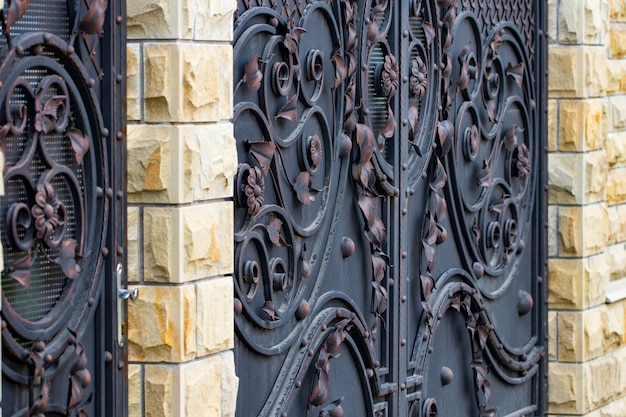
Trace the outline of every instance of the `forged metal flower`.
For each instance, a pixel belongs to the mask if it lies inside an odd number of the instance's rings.
[[[262,171],[257,167],[251,167],[248,169],[247,182],[244,188],[244,193],[247,199],[248,213],[253,216],[258,214],[264,202],[264,190],[265,186]]]
[[[53,187],[49,182],[42,185],[37,185],[37,191],[35,197],[35,204],[31,209],[31,213],[35,221],[36,238],[41,240],[49,247],[57,247],[61,239],[54,239],[57,229],[65,225],[65,206],[59,200]]]
[[[411,63],[411,70],[410,83],[411,91],[412,95],[420,99],[424,97],[426,90],[428,86],[427,71],[426,65],[419,56],[418,58],[413,59]]]
[[[316,134],[309,138],[309,161],[313,169],[315,169],[319,166],[322,161],[323,155],[322,143],[320,137]]]
[[[383,92],[385,96],[390,97],[394,95],[396,91],[399,86],[399,82],[398,78],[399,68],[396,60],[394,56],[390,54],[385,56],[385,60],[381,74],[381,80]]]
[[[527,179],[529,175],[531,166],[530,157],[529,151],[526,145],[523,143],[517,147],[517,154],[515,160],[514,170],[514,174],[518,177],[523,180]]]

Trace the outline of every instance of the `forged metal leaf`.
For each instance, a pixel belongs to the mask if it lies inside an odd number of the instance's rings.
[[[368,28],[367,38],[370,45],[373,45],[377,43],[380,38],[379,28],[377,23],[375,19],[370,18],[369,29]]]
[[[506,74],[512,77],[516,82],[520,88],[523,88],[523,80],[525,65],[522,61],[514,66],[509,62],[507,66]]]
[[[27,290],[31,289],[30,288],[30,283],[32,260],[31,256],[31,252],[29,249],[25,257],[10,265],[7,269],[8,276],[15,280]]]
[[[491,123],[495,123],[496,121],[496,114],[495,116],[496,110],[496,101],[491,99],[485,101],[485,107],[487,111],[488,117]]]
[[[335,82],[334,87],[336,88],[346,79],[347,75],[347,69],[346,64],[344,58],[340,54],[338,50],[333,54],[332,61],[335,68]]]
[[[359,181],[364,188],[370,188],[370,178],[373,178],[373,166],[370,160],[364,163],[353,166],[353,176],[354,180]]]
[[[88,11],[81,20],[79,27],[82,31],[92,35],[99,35],[101,32],[103,27],[108,1],[109,0],[92,0],[88,7]]]
[[[374,144],[375,140],[373,130],[367,125],[358,123],[356,126],[356,139],[361,151],[360,160],[361,163],[369,161],[374,152]]]
[[[311,181],[309,172],[303,171],[297,177],[294,186],[298,200],[302,203],[306,205],[310,205],[315,199],[315,197],[311,195],[310,189],[310,185]]]
[[[296,105],[297,99],[297,95],[294,94],[287,102],[279,111],[275,117],[276,119],[280,118],[285,119],[292,121],[296,121],[297,117],[297,109]]]
[[[490,169],[488,160],[483,160],[483,166],[477,178],[477,184],[482,187],[486,187],[490,186],[492,182],[491,177]]]
[[[459,77],[457,81],[457,85],[460,89],[464,90],[468,88],[470,80],[469,70],[468,72],[469,66],[467,60],[463,60],[461,68]]]
[[[8,34],[10,29],[14,23],[18,21],[22,18],[29,6],[29,0],[9,0],[8,4],[8,8],[4,11],[5,15],[5,34]]]
[[[77,241],[70,238],[62,240],[59,250],[59,256],[53,261],[60,266],[66,276],[71,279],[76,279],[79,275],[81,269],[79,265],[77,264],[76,259],[81,257],[77,253],[78,245]]]
[[[275,321],[279,320],[279,316],[277,315],[275,310],[274,303],[271,301],[266,301],[262,309],[263,311],[267,316],[267,318],[271,321]]]
[[[40,109],[36,112],[34,127],[37,132],[49,133],[55,130],[58,116],[58,111],[65,102],[67,96],[54,96],[45,101]]]
[[[262,61],[260,55],[254,55],[245,66],[245,71],[243,77],[238,84],[244,83],[250,90],[255,91],[260,89],[262,78],[263,80],[263,75],[259,68],[259,66]]]
[[[432,291],[435,285],[434,278],[428,272],[420,275],[420,279],[423,299],[426,301],[429,301],[432,294]]]
[[[504,141],[505,145],[509,151],[513,152],[516,147],[517,143],[517,138],[518,140],[517,134],[523,131],[523,130],[518,128],[516,124],[512,124],[507,130],[505,134]]]
[[[307,32],[307,30],[303,28],[299,27],[292,27],[289,31],[285,36],[283,43],[287,50],[292,54],[297,54],[298,51],[299,39],[302,34]]]
[[[249,143],[250,147],[250,152],[260,164],[264,174],[267,175],[270,170],[272,160],[273,160],[276,148],[275,142],[260,141],[262,142],[253,142]]]
[[[327,353],[334,354],[338,352],[340,346],[346,338],[344,330],[350,319],[344,319],[335,325],[336,329],[327,339],[325,343],[326,351]]]
[[[428,223],[426,230],[427,231],[423,239],[426,245],[433,246],[436,242],[438,232],[437,230],[436,223],[432,214],[433,213],[427,213],[426,215]]]
[[[276,246],[281,247],[289,246],[284,240],[281,235],[283,222],[277,218],[273,218],[270,222],[266,227],[267,232],[271,242]]]
[[[410,126],[413,133],[414,135],[416,132],[417,126],[419,118],[419,111],[417,107],[415,106],[410,106],[408,110],[408,113],[407,118]]]
[[[378,313],[381,314],[386,311],[387,307],[388,299],[387,289],[380,284],[376,282],[371,282],[374,289],[374,303],[373,310]]]
[[[480,349],[484,349],[485,346],[487,341],[490,330],[485,324],[478,326],[476,334],[478,338],[477,342],[480,348]]]
[[[375,281],[380,283],[383,279],[385,274],[386,265],[386,261],[380,257],[376,256],[372,256],[372,260],[373,274]]]
[[[422,245],[424,249],[424,254],[426,258],[427,262],[427,270],[431,272],[434,268],[435,262],[435,251],[434,247],[428,244],[423,240],[422,241]]]
[[[472,226],[472,232],[474,235],[474,239],[477,246],[481,238],[481,232],[477,222],[477,217],[474,217],[473,223]]]
[[[344,413],[343,409],[340,404],[343,400],[345,396],[341,396],[341,397],[322,408],[320,412],[319,417],[343,417]]]
[[[79,129],[72,128],[68,130],[67,135],[70,141],[70,143],[74,152],[75,158],[78,164],[82,165],[83,160],[84,156],[88,151],[90,145],[89,140]]]
[[[447,181],[447,176],[443,165],[438,157],[435,158],[436,162],[436,167],[435,176],[431,184],[434,190],[442,190],[445,185]]]
[[[33,404],[28,411],[27,417],[45,417],[44,413],[47,409],[49,405],[49,401],[50,381],[46,381],[41,384],[40,392],[37,398]]]
[[[444,197],[439,193],[434,193],[435,205],[435,214],[437,221],[441,221],[447,217],[447,203]]]
[[[424,31],[426,42],[429,48],[432,42],[435,37],[435,30],[433,26],[430,22],[424,21],[422,25]]]
[[[33,342],[27,355],[27,362],[33,366],[33,377],[38,378],[43,375],[44,367],[43,368],[44,357],[43,352],[45,351],[46,347],[45,343],[38,338]]]
[[[380,248],[382,244],[386,239],[386,230],[383,222],[379,217],[375,217],[372,222],[368,227],[369,228],[368,239],[376,248]]]
[[[387,120],[385,124],[382,128],[380,132],[380,133],[384,138],[388,139],[392,138],[395,132],[397,127],[394,115],[390,106],[388,106],[388,116]]]
[[[373,222],[376,217],[375,206],[375,202],[374,198],[369,196],[363,195],[358,195],[358,204],[369,227]]]

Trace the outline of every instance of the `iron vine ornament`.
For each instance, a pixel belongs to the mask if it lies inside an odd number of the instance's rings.
[[[5,195],[1,200],[1,229],[5,266],[2,278],[3,301],[2,316],[4,412],[23,416],[89,416],[96,410],[92,380],[95,367],[87,353],[91,346],[88,324],[94,316],[103,285],[103,258],[106,254],[107,213],[112,192],[109,186],[106,139],[109,133],[102,118],[100,103],[105,75],[101,63],[101,41],[109,2],[105,0],[74,0],[49,2],[32,0],[5,0],[0,15],[4,40],[0,45],[0,149],[4,162],[4,181]],[[38,15],[54,12],[49,30],[39,31]]]
[[[520,0],[509,4],[471,0],[356,1],[240,0],[234,30],[235,129],[240,163],[235,185],[235,319],[237,334],[236,357],[241,383],[239,415],[281,416],[296,415],[438,416],[453,415],[459,406],[472,417],[536,415],[545,407],[538,388],[543,384],[543,286],[542,236],[533,225],[543,205],[540,193],[540,120],[536,107],[543,85],[538,78],[537,24],[540,8],[533,0]],[[259,388],[254,375],[259,367],[274,384]],[[512,402],[511,393],[523,399]]]

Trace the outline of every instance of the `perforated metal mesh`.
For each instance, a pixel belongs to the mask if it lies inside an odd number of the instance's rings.
[[[28,9],[22,18],[11,27],[11,35],[15,37],[28,32],[38,32],[40,31],[52,33],[67,41],[69,40],[70,28],[70,22],[68,10],[68,4],[73,3],[66,0],[30,0]],[[0,45],[4,46],[6,43],[4,36],[0,36]]]

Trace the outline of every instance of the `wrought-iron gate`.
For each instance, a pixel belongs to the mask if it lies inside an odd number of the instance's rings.
[[[240,383],[237,411],[240,417],[261,416],[541,416],[545,409],[545,339],[544,158],[544,52],[542,2],[533,0],[496,1],[474,0],[239,0],[234,26],[234,122],[240,163],[235,187],[235,284],[236,362]]]
[[[0,41],[0,149],[4,159],[4,197],[0,198],[0,228],[4,258],[2,279],[2,413],[6,416],[122,416],[125,401],[122,386],[124,375],[123,340],[118,330],[117,275],[122,278],[125,207],[124,148],[124,112],[120,104],[123,96],[125,58],[123,21],[125,10],[121,1],[92,0],[5,0],[0,15],[2,34]]]

